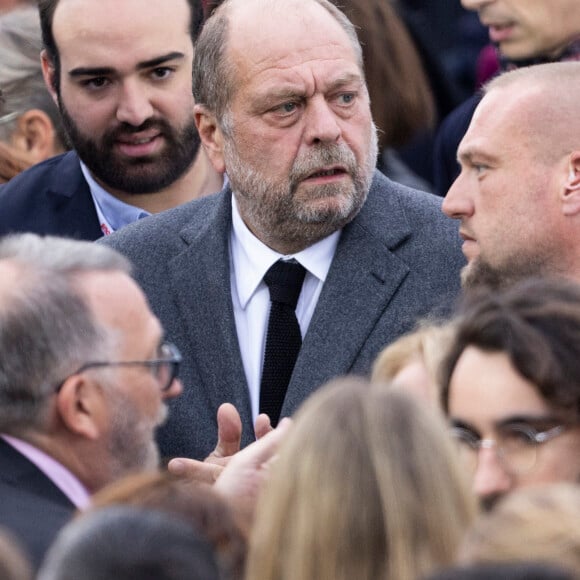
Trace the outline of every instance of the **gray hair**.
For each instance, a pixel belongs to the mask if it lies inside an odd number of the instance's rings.
[[[196,44],[193,68],[193,92],[196,103],[204,105],[208,110],[214,114],[223,132],[227,135],[231,135],[233,128],[229,108],[234,92],[235,70],[227,56],[228,37],[230,24],[229,15],[231,11],[231,6],[237,0],[225,0],[207,21],[204,26]],[[344,13],[328,0],[311,0],[322,6],[337,21],[347,34],[352,44],[361,73],[364,74],[362,49],[360,45],[355,27]]]
[[[19,115],[31,109],[40,109],[48,115],[55,129],[60,144],[64,146],[67,142],[59,111],[44,83],[40,60],[40,53],[42,49],[42,41],[38,11],[35,6],[25,6],[0,15],[0,55],[0,118],[14,113],[14,118],[8,122],[0,124],[0,139],[6,141],[14,130]]]
[[[110,248],[88,242],[49,237],[43,238],[34,234],[18,234],[0,239],[0,260],[14,266],[17,282],[10,287],[0,288],[0,431],[17,433],[19,429],[42,428],[48,407],[46,401],[64,379],[85,362],[109,356],[116,342],[115,336],[96,321],[77,281],[83,273],[117,271],[130,274],[130,266],[127,260]]]

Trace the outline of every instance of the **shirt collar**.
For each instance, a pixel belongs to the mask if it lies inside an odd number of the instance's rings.
[[[124,202],[115,197],[105,190],[93,177],[85,164],[80,162],[82,172],[89,186],[90,191],[98,213],[102,215],[108,226],[115,232],[119,229],[142,218],[151,215],[146,210]]]
[[[241,307],[244,309],[261,282],[265,274],[272,265],[280,259],[288,260],[293,258],[322,283],[326,280],[340,236],[340,230],[335,232],[318,242],[295,254],[289,255],[283,255],[268,247],[251,232],[242,219],[239,213],[234,195],[232,195],[232,258],[235,282]]]
[[[21,439],[11,436],[2,433],[0,436],[10,445],[25,457],[41,471],[68,497],[75,507],[82,509],[86,508],[90,502],[90,495],[88,491],[73,473],[60,463],[40,449]]]

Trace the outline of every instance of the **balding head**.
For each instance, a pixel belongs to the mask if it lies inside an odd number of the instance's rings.
[[[267,15],[268,20],[277,27],[279,22],[285,22],[290,18],[305,18],[304,27],[309,26],[304,14],[305,9],[323,10],[339,24],[350,40],[362,74],[363,62],[362,51],[354,26],[336,6],[327,0],[226,0],[216,10],[204,26],[197,43],[193,69],[193,89],[196,102],[202,104],[215,114],[220,123],[226,118],[222,126],[228,129],[230,120],[226,116],[227,111],[236,87],[235,79],[236,69],[230,58],[231,41],[234,36],[239,51],[244,41],[255,42],[255,37],[250,30],[258,29],[263,35],[269,33],[257,25],[258,19]]]
[[[578,114],[578,94],[580,94],[580,62],[559,62],[520,68],[498,76],[485,86],[484,90],[485,98],[491,98],[502,103],[501,109],[507,114],[519,116],[520,123],[538,154],[539,159],[546,161],[557,158],[580,147],[580,118]]]

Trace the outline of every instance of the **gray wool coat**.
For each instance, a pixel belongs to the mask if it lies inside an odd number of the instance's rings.
[[[400,186],[376,172],[367,200],[360,212],[343,230],[330,270],[300,352],[280,416],[290,416],[308,395],[329,379],[348,373],[367,374],[378,351],[411,328],[417,320],[439,307],[450,307],[460,288],[460,269],[464,265],[457,225],[441,213],[441,198]],[[127,256],[135,265],[135,277],[147,295],[153,310],[163,323],[168,339],[178,346],[184,357],[180,374],[184,387],[183,395],[171,401],[169,419],[157,436],[162,455],[203,458],[214,448],[217,437],[216,411],[222,402],[232,402],[242,417],[244,445],[254,439],[249,395],[236,332],[230,287],[229,237],[231,228],[231,191],[226,187],[223,191],[145,219],[99,241],[111,246]]]

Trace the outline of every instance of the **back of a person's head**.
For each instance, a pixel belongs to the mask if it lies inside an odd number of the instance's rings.
[[[372,370],[371,383],[392,383],[400,386],[420,396],[437,408],[440,407],[439,364],[446,352],[446,347],[453,334],[451,324],[446,324],[427,321],[409,333],[402,336],[384,348],[375,359]],[[412,377],[414,383],[410,385],[410,379],[403,374],[410,366],[420,363],[424,372],[422,377]],[[421,385],[417,384],[421,378]]]
[[[572,572],[554,565],[549,565],[530,561],[529,563],[506,563],[476,564],[464,566],[459,566],[443,570],[426,577],[422,580],[578,580],[578,575]]]
[[[65,527],[50,550],[39,573],[38,580],[220,580],[217,564],[211,547],[188,524],[165,513],[123,506],[116,506],[95,511],[80,517]]]
[[[16,435],[24,429],[45,429],[50,414],[48,410],[54,402],[51,396],[60,381],[91,357],[110,356],[117,339],[95,320],[88,302],[78,285],[80,275],[96,271],[129,273],[130,269],[128,261],[118,253],[104,246],[76,240],[25,233],[5,236],[0,240],[0,381],[0,431]]]
[[[184,479],[177,478],[166,472],[155,472],[128,476],[108,486],[93,496],[91,504],[95,510],[115,505],[125,505],[164,512],[191,525],[213,548],[224,580],[239,580],[243,578],[247,546],[245,536],[238,525],[229,504],[219,494],[209,487],[201,486]]]
[[[467,533],[459,550],[458,558],[463,563],[524,562],[531,560],[563,566],[580,574],[580,488],[577,484],[562,483],[541,487],[528,488],[512,492],[499,502],[491,512],[479,518]]]
[[[370,387],[366,381],[351,378],[332,383],[313,394],[297,413],[294,428],[280,450],[279,457],[271,469],[271,478],[259,502],[248,558],[249,577],[264,580],[325,580],[393,578],[409,580],[438,566],[450,565],[462,534],[475,515],[474,501],[455,462],[455,454],[442,421],[431,409],[424,408],[402,392]]]
[[[450,342],[448,351],[441,364],[441,379],[443,403],[447,410],[451,377],[462,353],[467,347],[472,346],[484,351],[505,353],[509,358],[515,370],[536,387],[540,395],[552,406],[561,411],[573,421],[580,419],[580,307],[580,284],[571,280],[560,278],[528,279],[501,291],[480,289],[470,294],[458,313],[454,334]]]

